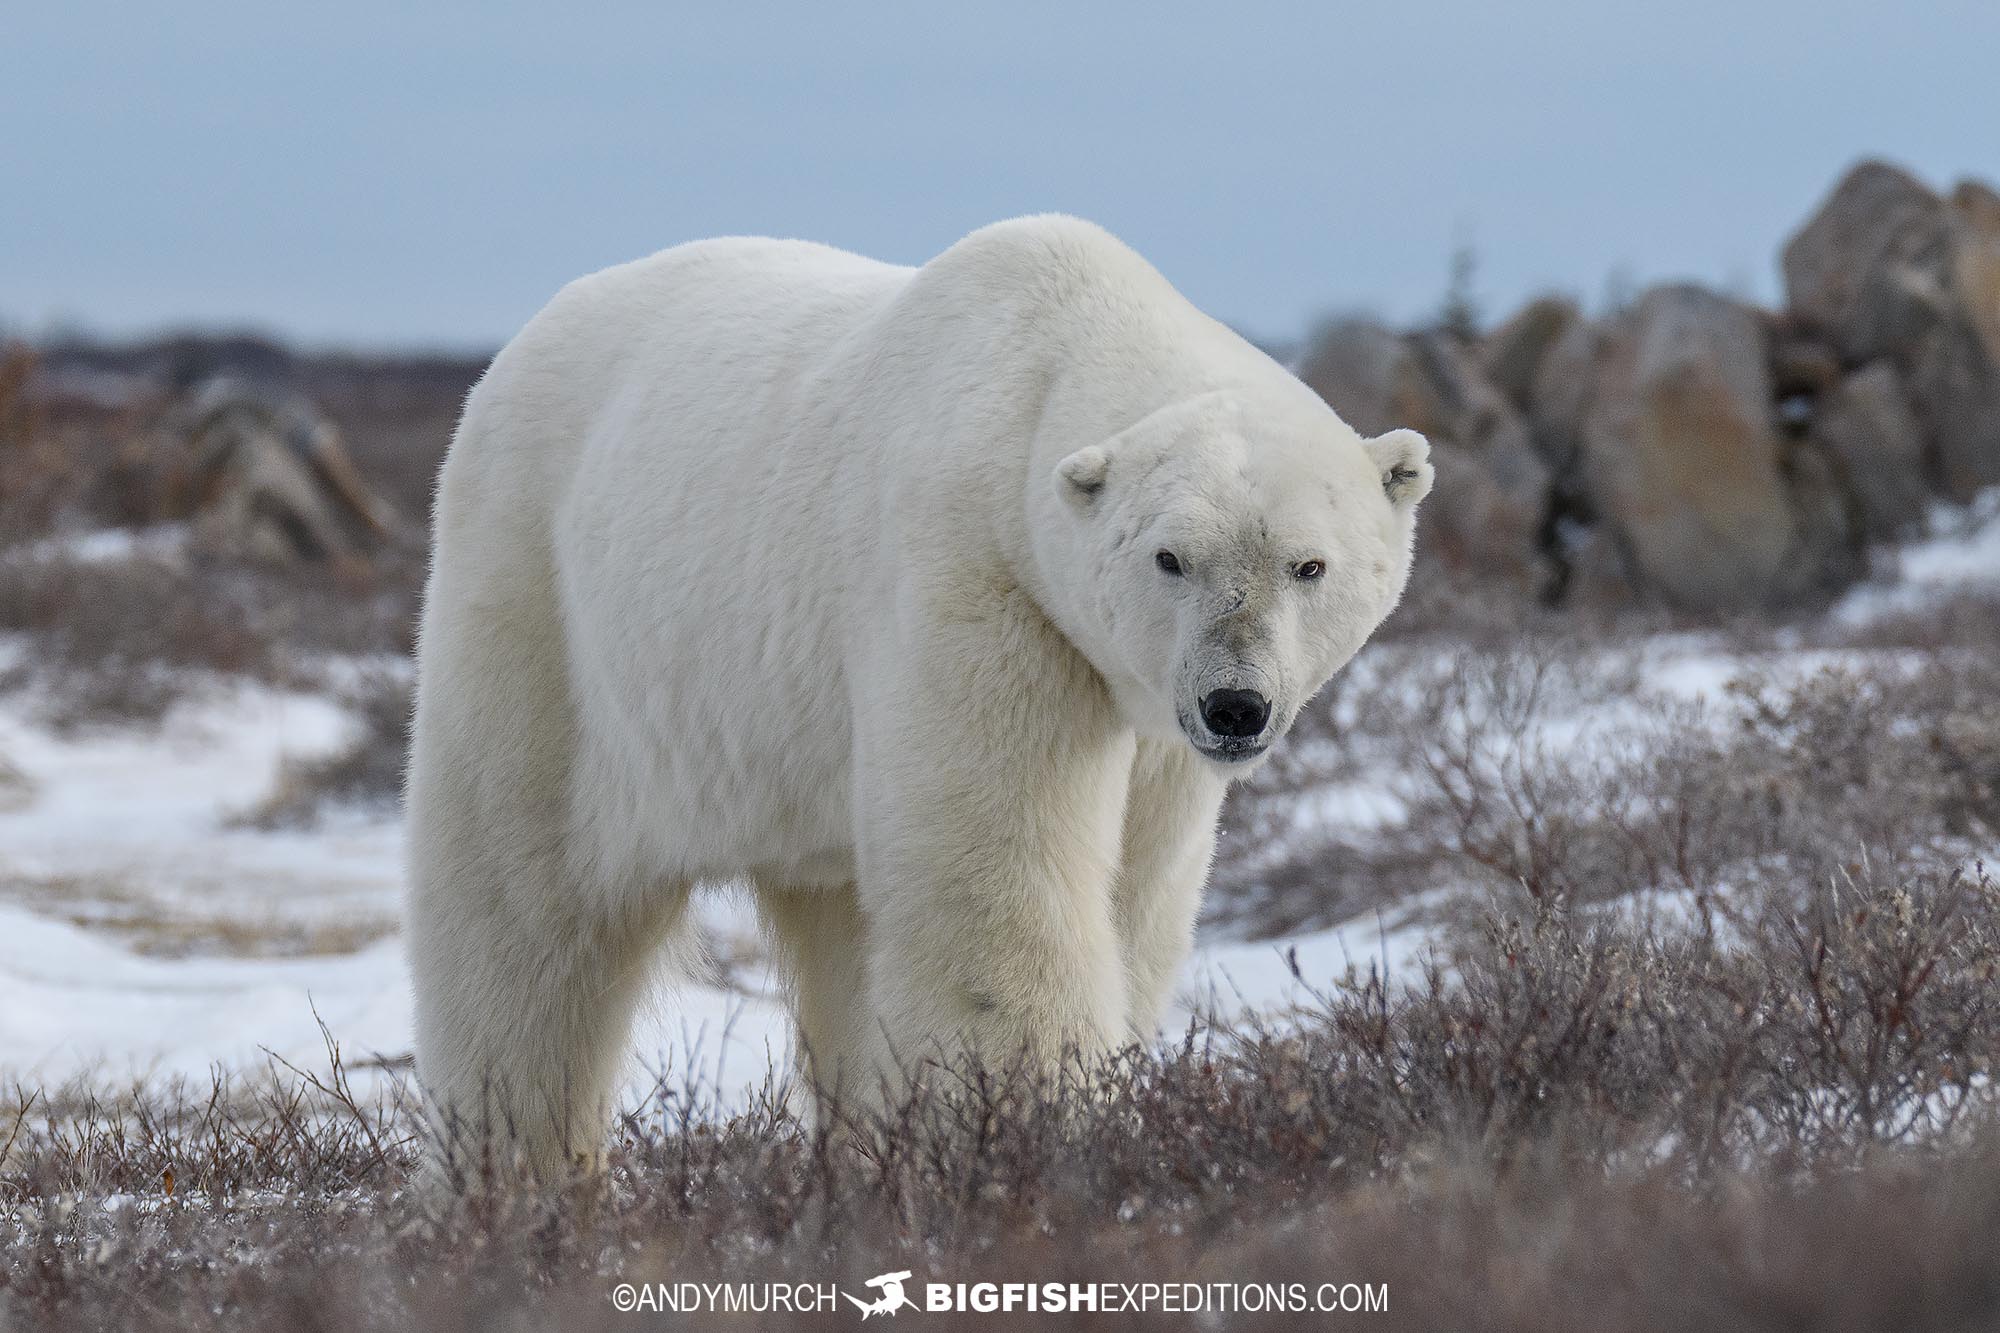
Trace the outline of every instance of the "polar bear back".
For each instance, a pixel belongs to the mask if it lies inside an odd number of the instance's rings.
[[[1121,428],[1165,398],[1250,375],[1271,402],[1310,392],[1180,298],[1146,263],[1100,230],[1068,219],[1023,219],[982,230],[917,270],[802,242],[732,239],[685,245],[572,282],[503,350],[473,396],[441,481],[434,611],[514,621],[560,656],[574,739],[569,788],[583,854],[608,873],[713,878],[750,871],[773,879],[820,883],[851,878],[855,687],[933,569],[1019,569],[1031,497],[1043,494],[1056,454]]]

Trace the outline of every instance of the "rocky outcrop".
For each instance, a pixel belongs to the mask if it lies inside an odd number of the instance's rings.
[[[205,384],[181,412],[191,457],[182,503],[190,511],[196,547],[219,553],[277,563],[325,561],[350,565],[363,564],[390,541],[398,523],[386,504],[369,490],[350,460],[336,428],[305,400],[227,378]]]
[[[1478,366],[1492,384],[1519,412],[1528,413],[1536,400],[1538,380],[1551,352],[1584,321],[1581,310],[1567,298],[1551,296],[1533,300],[1481,341],[1477,354]]]
[[[1421,430],[1415,423],[1434,416],[1405,337],[1382,323],[1366,319],[1346,319],[1324,326],[1311,341],[1297,373],[1355,429],[1365,435],[1379,434],[1399,424]]]
[[[1904,533],[1937,497],[1961,501],[2000,481],[2000,192],[1966,181],[1944,196],[1892,165],[1864,161],[1849,172],[1783,249],[1786,308],[1768,313],[1691,285],[1653,288],[1626,311],[1595,321],[1564,297],[1537,298],[1481,338],[1433,329],[1403,334],[1372,320],[1331,324],[1309,348],[1299,373],[1354,425],[1367,433],[1410,425],[1445,446],[1425,522],[1432,550],[1468,564],[1542,569],[1558,594],[1582,561],[1598,587],[1613,550],[1629,587],[1698,612],[1775,606],[1835,590],[1860,573],[1862,543]]]
[[[1489,562],[1497,555],[1511,566],[1529,570],[1539,562],[1537,531],[1545,519],[1552,478],[1534,445],[1528,422],[1486,376],[1474,351],[1440,330],[1401,335],[1374,321],[1348,320],[1325,327],[1309,349],[1298,373],[1354,428],[1371,436],[1401,425],[1417,429],[1433,440],[1439,504],[1427,504],[1424,521],[1433,541],[1457,559]]]
[[[1882,162],[1863,162],[1843,177],[1815,215],[1786,243],[1781,258],[1789,308],[1803,324],[1827,334],[1846,361],[1859,364],[1903,346],[1931,320],[1941,294],[1939,279],[1950,249],[1950,227],[1945,202],[1908,173]]]
[[[1963,502],[1985,486],[2000,484],[2000,197],[1982,183],[1962,182],[1947,199],[1895,166],[1865,161],[1845,175],[1816,213],[1785,246],[1783,261],[1788,303],[1798,323],[1825,338],[1849,369],[1883,359],[1903,375],[1925,436],[1926,468],[1943,496]]]
[[[1702,609],[1732,609],[1780,604],[1819,584],[1836,582],[1841,564],[1826,559],[1848,534],[1826,531],[1825,470],[1811,463],[1802,480],[1776,425],[1763,327],[1754,311],[1696,286],[1652,288],[1611,331],[1584,429],[1582,476],[1593,510],[1608,524],[1638,579],[1679,605]]]

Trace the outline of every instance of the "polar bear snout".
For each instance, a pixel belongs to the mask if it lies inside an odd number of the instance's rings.
[[[1182,729],[1196,750],[1206,757],[1226,765],[1245,764],[1262,756],[1276,738],[1272,724],[1273,706],[1269,698],[1258,690],[1236,686],[1217,687],[1202,695],[1194,711],[1197,717],[1182,716]]]
[[[1270,718],[1271,708],[1269,700],[1255,690],[1239,689],[1216,689],[1201,699],[1200,712],[1203,722],[1214,735],[1229,740],[1239,740],[1256,737],[1263,732]]]

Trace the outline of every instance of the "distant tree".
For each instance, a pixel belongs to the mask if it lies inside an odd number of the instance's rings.
[[[1474,289],[1477,271],[1476,251],[1469,240],[1462,240],[1453,249],[1446,292],[1438,317],[1438,324],[1445,333],[1469,343],[1479,336],[1480,317]]]

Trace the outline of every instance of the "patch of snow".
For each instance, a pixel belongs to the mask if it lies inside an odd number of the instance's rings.
[[[112,563],[139,558],[174,561],[185,555],[189,534],[186,524],[169,522],[138,528],[106,528],[59,534],[34,541],[8,553],[9,558],[38,562],[57,561],[84,564]]]
[[[2000,486],[1984,491],[1963,509],[1942,505],[1932,511],[1925,536],[1905,543],[1895,553],[1893,576],[1873,579],[1852,589],[1832,608],[1831,617],[1838,623],[1856,627],[1888,615],[1914,611],[1954,591],[1965,588],[2000,590]]]
[[[28,795],[0,810],[0,891],[11,880],[69,884],[78,898],[144,899],[172,911],[239,916],[250,921],[336,922],[358,916],[393,917],[398,912],[401,882],[399,825],[392,819],[335,819],[319,830],[260,832],[231,822],[270,794],[285,759],[330,754],[351,740],[357,724],[348,712],[325,698],[245,684],[175,706],[155,731],[111,730],[55,735],[36,725],[21,695],[0,702],[0,751],[24,781]]]
[[[315,1005],[351,1060],[407,1049],[410,1010],[398,943],[385,940],[352,955],[301,959],[143,958],[80,927],[0,903],[0,1064],[11,1078],[30,1075],[54,1081],[88,1070],[116,1079],[143,1074],[203,1076],[215,1064],[239,1068],[262,1065],[265,1047],[309,1069],[323,1064],[323,1048],[312,1012]]]
[[[1364,980],[1372,974],[1382,977],[1392,992],[1421,982],[1426,960],[1438,950],[1443,933],[1428,914],[1447,894],[1427,893],[1398,904],[1393,916],[1373,911],[1322,930],[1290,937],[1253,942],[1217,940],[1199,945],[1164,1025],[1168,1038],[1185,1031],[1190,1021],[1206,1017],[1261,1016],[1274,1019],[1311,1002],[1314,992],[1327,990],[1335,981]]]
[[[402,943],[385,937],[346,952],[304,957],[150,957],[135,952],[93,925],[88,908],[99,891],[238,918],[329,924],[400,915],[402,876],[398,819],[337,813],[312,830],[265,832],[231,822],[268,794],[285,759],[331,753],[353,736],[355,719],[327,698],[246,685],[176,706],[156,730],[51,734],[35,723],[24,699],[0,701],[0,749],[28,780],[23,803],[0,812],[0,1073],[55,1082],[86,1072],[116,1081],[146,1075],[204,1077],[214,1067],[259,1068],[270,1052],[306,1070],[324,1068],[323,1019],[365,1087],[372,1058],[400,1059],[411,1049],[413,1010]],[[725,889],[703,891],[696,907],[703,932],[733,964],[718,977],[665,988],[642,1008],[622,1093],[626,1105],[644,1105],[657,1078],[677,1092],[692,1089],[708,1107],[739,1107],[789,1062],[790,1024],[776,983],[760,957],[756,923],[745,896]],[[1283,952],[1290,948],[1309,987],[1386,962],[1392,978],[1413,977],[1430,933],[1420,926],[1387,926],[1371,917],[1280,943],[1215,942],[1199,949],[1175,1016],[1284,1009],[1305,1000]],[[1325,792],[1323,813],[1359,824],[1396,818],[1395,797],[1358,784]],[[42,900],[16,901],[4,891],[9,879],[62,884],[61,912]]]
[[[1389,781],[1376,778],[1325,784],[1301,793],[1291,814],[1295,828],[1336,829],[1355,835],[1398,826],[1408,817],[1408,803]]]

